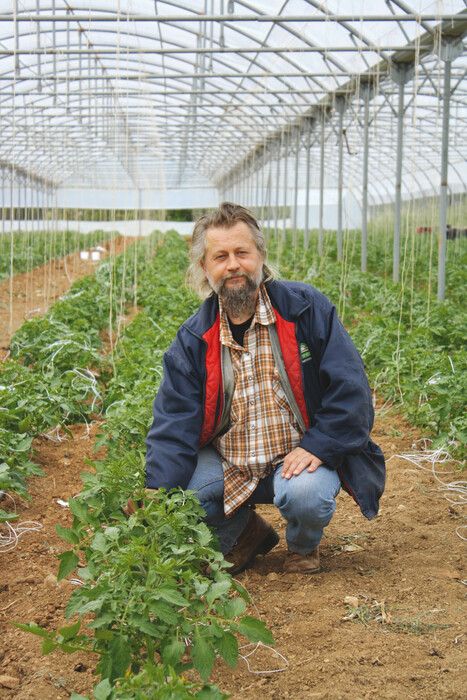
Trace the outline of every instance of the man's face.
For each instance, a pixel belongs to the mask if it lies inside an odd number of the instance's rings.
[[[206,251],[204,260],[201,264],[207,278],[212,288],[222,299],[226,307],[227,312],[234,317],[242,316],[247,313],[251,315],[254,311],[259,286],[262,279],[262,272],[263,260],[257,249],[247,224],[243,222],[238,222],[231,229],[221,228],[209,228],[206,234]]]

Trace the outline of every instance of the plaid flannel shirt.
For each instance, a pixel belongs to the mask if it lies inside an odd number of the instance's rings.
[[[231,515],[253,493],[260,479],[268,475],[301,440],[302,434],[284,393],[275,363],[267,326],[276,322],[275,313],[264,286],[261,285],[255,313],[250,326],[244,337],[244,347],[239,346],[233,338],[229,325],[227,315],[220,299],[220,342],[230,348],[235,381],[235,388],[231,409],[231,423],[227,432],[214,440],[214,445],[222,456],[224,475],[224,508],[226,516]]]

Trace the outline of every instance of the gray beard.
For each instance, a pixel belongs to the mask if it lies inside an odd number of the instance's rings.
[[[251,316],[254,314],[256,307],[256,294],[262,279],[262,268],[257,277],[249,274],[244,274],[246,283],[240,287],[226,287],[226,281],[230,278],[225,278],[219,285],[215,285],[208,274],[208,280],[212,288],[221,299],[224,307],[229,317],[234,318],[238,318],[244,315]]]
[[[224,307],[229,317],[234,318],[245,316],[251,317],[254,313],[256,308],[256,294],[258,287],[256,280],[249,276],[245,276],[247,283],[239,287],[227,287],[225,281],[222,284],[218,293],[222,301]]]

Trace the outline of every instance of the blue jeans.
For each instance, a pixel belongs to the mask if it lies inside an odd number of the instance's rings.
[[[286,535],[287,544],[290,551],[308,555],[318,546],[323,534],[323,528],[329,524],[336,507],[335,499],[340,489],[340,480],[338,472],[323,465],[311,473],[306,470],[297,476],[292,476],[290,480],[280,477],[282,464],[260,481],[256,489],[247,501],[234,512],[229,518],[225,517],[223,502],[224,488],[224,477],[220,454],[210,445],[200,450],[196,469],[187,488],[197,492],[197,496],[206,514],[205,522],[216,530],[223,555],[229,552],[247,525],[250,504],[274,504],[287,522]]]

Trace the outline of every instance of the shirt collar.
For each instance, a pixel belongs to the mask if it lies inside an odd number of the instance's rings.
[[[258,323],[262,325],[269,325],[276,322],[276,318],[275,313],[266,290],[263,284],[260,285],[259,293],[254,316],[250,328]],[[228,321],[228,317],[220,297],[219,298],[220,324],[220,340],[221,344],[231,346],[238,347],[232,335]]]

